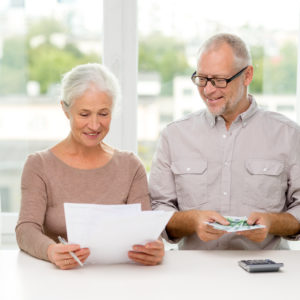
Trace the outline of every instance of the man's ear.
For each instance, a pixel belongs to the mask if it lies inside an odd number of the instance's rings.
[[[251,65],[249,65],[245,71],[244,85],[247,86],[249,86],[252,81],[253,77],[253,66]]]
[[[70,117],[68,111],[66,110],[66,106],[64,102],[62,101],[60,101],[60,103],[65,114],[68,119],[70,119]]]

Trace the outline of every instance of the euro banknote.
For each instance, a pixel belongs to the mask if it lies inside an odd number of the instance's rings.
[[[225,231],[230,232],[236,232],[241,231],[252,230],[266,227],[263,225],[255,224],[257,225],[249,225],[247,222],[247,217],[225,216],[225,217],[228,221],[231,224],[227,225],[223,225],[216,222],[204,222],[207,224],[211,226],[216,229]]]

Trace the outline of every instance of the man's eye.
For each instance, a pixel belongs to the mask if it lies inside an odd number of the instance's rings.
[[[81,113],[80,116],[85,117],[89,116],[87,115],[89,114],[85,114]]]
[[[195,77],[195,83],[198,84],[204,84],[206,82],[206,78],[202,77]]]

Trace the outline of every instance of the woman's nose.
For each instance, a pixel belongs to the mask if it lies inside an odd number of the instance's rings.
[[[100,125],[100,123],[97,116],[92,116],[89,121],[88,125],[91,130],[96,131],[99,129]]]

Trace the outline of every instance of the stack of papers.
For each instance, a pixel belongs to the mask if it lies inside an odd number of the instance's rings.
[[[132,250],[132,246],[138,244],[144,244],[151,241],[157,240],[174,212],[156,211],[141,211],[141,204],[115,205],[82,204],[64,203],[66,224],[68,239],[68,243],[75,244],[79,244],[82,248],[88,247],[91,253],[86,262],[95,263],[124,263],[130,261],[128,257],[128,251]]]

